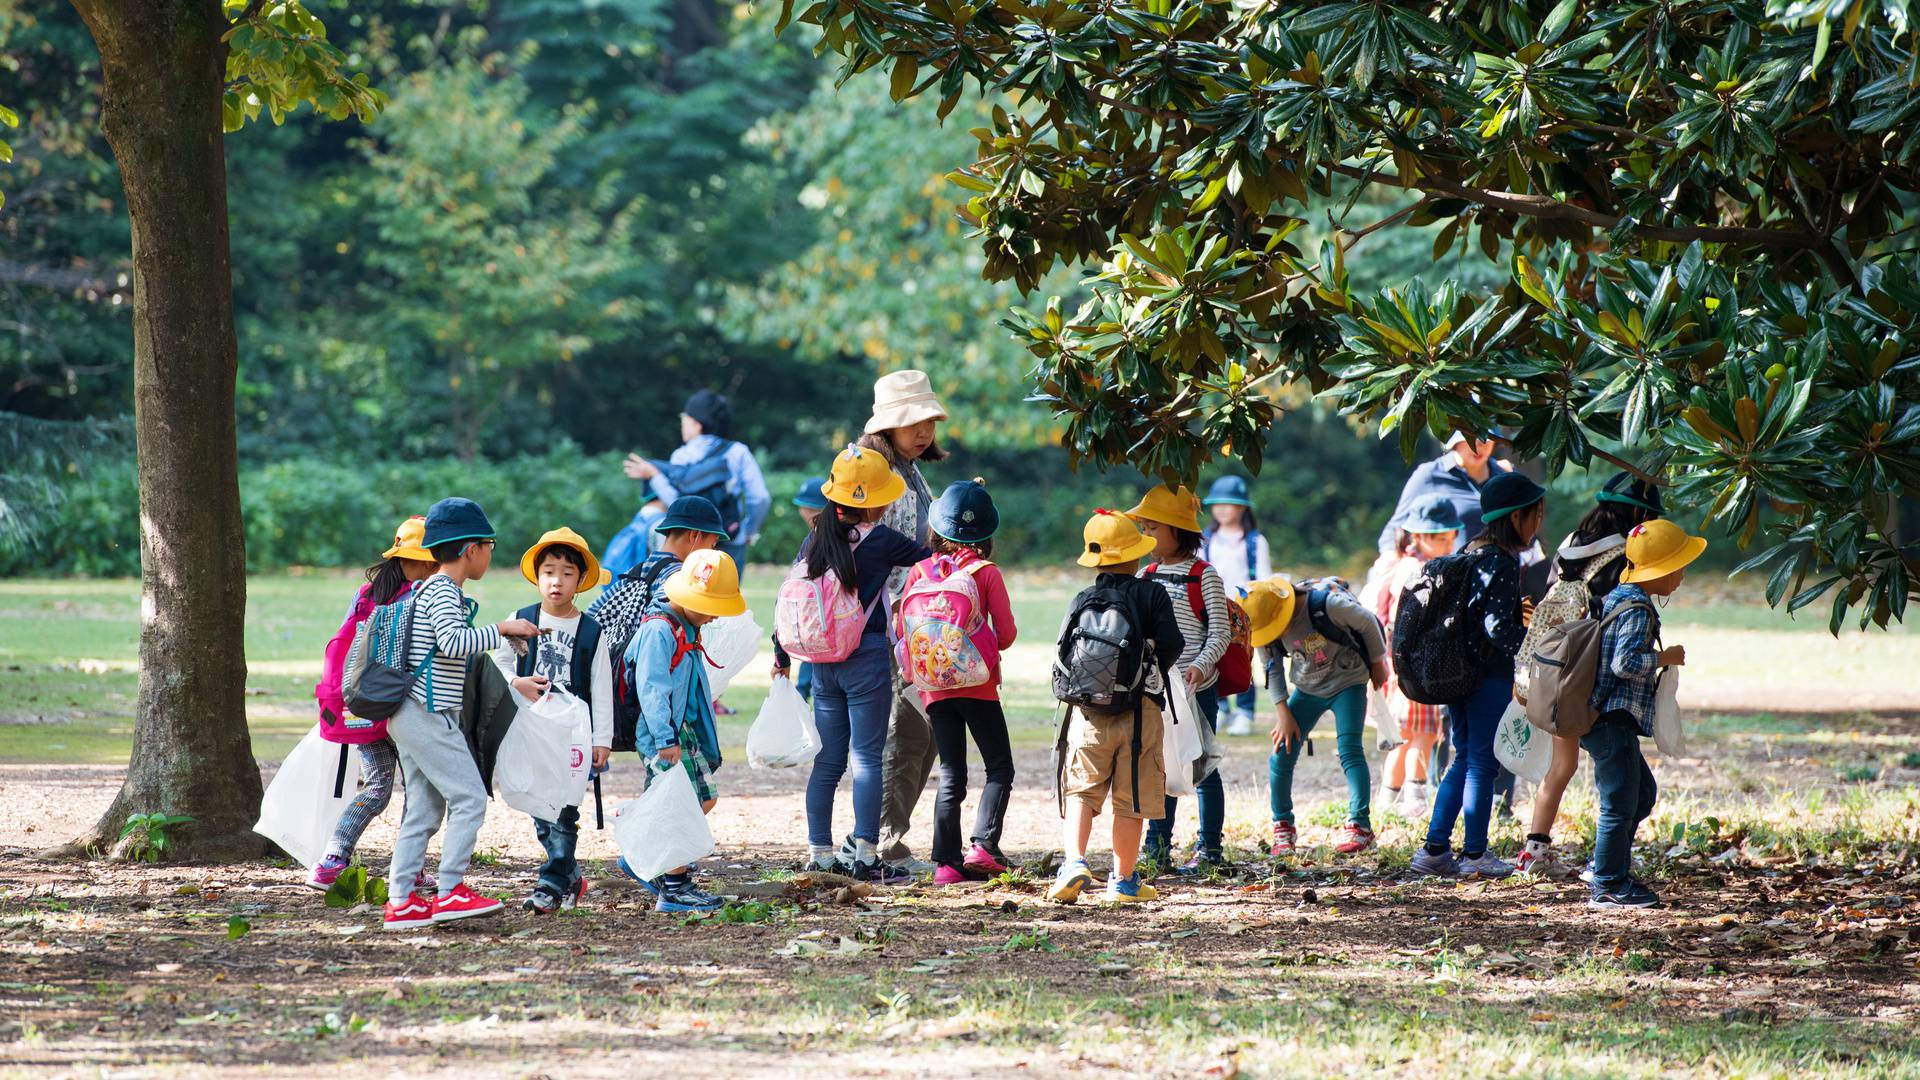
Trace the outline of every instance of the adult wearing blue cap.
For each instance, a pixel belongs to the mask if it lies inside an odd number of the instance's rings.
[[[1415,467],[1405,484],[1395,509],[1379,535],[1377,546],[1382,556],[1394,556],[1400,529],[1416,504],[1431,495],[1442,495],[1453,504],[1461,522],[1456,551],[1477,538],[1483,530],[1481,507],[1481,489],[1491,478],[1512,470],[1511,463],[1493,458],[1501,439],[1497,433],[1489,432],[1470,438],[1457,430],[1447,440],[1443,454]]]

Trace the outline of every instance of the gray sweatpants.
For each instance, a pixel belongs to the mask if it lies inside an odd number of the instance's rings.
[[[410,697],[389,722],[388,733],[398,748],[406,796],[402,821],[395,843],[388,881],[395,897],[403,883],[413,882],[422,871],[428,842],[440,828],[443,815],[446,823],[438,872],[439,894],[445,896],[463,881],[486,813],[487,793],[460,726],[458,709],[429,713]]]
[[[883,861],[898,863],[913,857],[906,838],[914,811],[927,786],[938,755],[930,720],[905,695],[909,691],[896,670],[893,684],[894,698],[883,762],[883,802],[878,853]]]

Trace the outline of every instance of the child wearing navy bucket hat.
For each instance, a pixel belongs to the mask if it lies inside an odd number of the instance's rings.
[[[999,697],[1000,656],[1015,640],[1016,630],[1005,580],[990,559],[999,516],[982,479],[953,483],[929,509],[932,555],[910,568],[896,618],[900,670],[909,685],[925,701],[939,759],[940,780],[936,802],[932,855],[937,885],[989,878],[1008,869],[999,847],[1015,771],[1007,723]],[[966,743],[970,732],[985,767],[985,780],[967,850],[961,853],[961,811],[968,785]]]
[[[1259,529],[1247,479],[1236,475],[1226,475],[1214,480],[1202,502],[1211,519],[1203,533],[1200,557],[1214,567],[1231,595],[1238,595],[1254,582],[1269,579],[1273,573],[1269,543]],[[1233,698],[1233,709],[1224,731],[1229,735],[1249,735],[1257,708],[1257,679],[1256,684]]]
[[[474,893],[464,883],[479,829],[484,821],[488,795],[460,723],[468,658],[491,651],[506,638],[534,638],[541,632],[533,622],[516,617],[485,628],[472,626],[476,605],[463,594],[464,582],[481,578],[490,567],[495,533],[483,510],[471,500],[450,497],[433,504],[426,515],[422,543],[436,563],[436,570],[412,593],[406,633],[406,669],[417,673],[407,697],[389,722],[388,733],[398,749],[406,798],[402,822],[394,846],[388,882],[416,882],[420,877],[428,843],[446,819],[435,899],[414,891],[392,898],[384,908],[384,929],[402,930],[495,913],[503,907],[498,900]]]
[[[1401,741],[1388,752],[1382,763],[1382,789],[1375,802],[1383,808],[1397,803],[1401,814],[1415,821],[1423,817],[1432,798],[1428,764],[1443,733],[1444,706],[1412,701],[1401,690],[1391,671],[1391,652],[1389,648],[1389,681],[1385,691],[1387,706],[1400,731]],[[1453,502],[1443,494],[1430,494],[1417,501],[1399,527],[1396,539],[1396,556],[1382,575],[1378,589],[1363,595],[1381,620],[1390,640],[1403,593],[1418,580],[1422,568],[1429,560],[1451,554],[1463,524]]]

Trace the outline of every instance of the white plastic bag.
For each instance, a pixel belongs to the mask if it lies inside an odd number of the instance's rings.
[[[777,677],[773,681],[769,694],[747,735],[746,750],[750,769],[773,769],[793,767],[811,762],[823,746],[810,707],[786,677]]]
[[[261,801],[260,816],[253,830],[271,840],[310,870],[322,859],[342,812],[357,794],[360,777],[360,759],[356,747],[325,741],[317,723],[282,763]],[[341,768],[343,754],[347,757],[344,773]]]
[[[585,760],[577,770],[574,763],[591,750],[581,751],[579,730],[583,721],[588,725],[586,741],[590,741],[590,721],[585,703],[563,690],[555,689],[532,703],[516,696],[519,711],[500,745],[494,769],[493,794],[508,805],[540,820],[555,821],[563,808],[579,804],[585,793],[587,769]]]
[[[1205,756],[1205,744],[1200,729],[1203,723],[1196,696],[1185,678],[1184,669],[1174,668],[1171,673],[1167,690],[1168,707],[1163,713],[1163,760],[1166,776],[1166,793],[1174,798],[1195,795],[1196,776],[1193,763]]]
[[[718,618],[704,626],[700,633],[700,642],[710,662],[707,671],[711,693],[717,700],[731,682],[756,656],[765,633],[750,611],[737,616]]]
[[[1553,736],[1527,721],[1526,707],[1515,701],[1510,701],[1496,728],[1494,744],[1495,755],[1501,764],[1514,774],[1535,783],[1543,781],[1551,763]]]
[[[1677,758],[1688,756],[1688,750],[1681,723],[1677,699],[1678,669],[1669,667],[1662,670],[1657,691],[1654,718],[1654,736],[1657,747],[1664,756]]]
[[[678,766],[650,776],[646,789],[640,797],[623,804],[616,812],[613,831],[621,855],[639,878],[650,880],[713,852],[713,838],[686,768]]]
[[[1365,690],[1368,716],[1376,727],[1378,748],[1382,751],[1389,751],[1405,742],[1397,719],[1385,694],[1370,683]]]

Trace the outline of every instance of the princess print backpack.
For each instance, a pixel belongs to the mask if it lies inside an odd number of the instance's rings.
[[[835,663],[849,658],[858,647],[873,610],[887,593],[883,587],[876,595],[872,605],[861,607],[856,587],[842,584],[831,568],[817,578],[808,578],[805,557],[795,562],[777,591],[775,607],[775,632],[781,646],[791,657],[815,663]]]
[[[974,573],[990,563],[979,561],[960,566],[949,556],[940,555],[920,563],[921,574],[904,594],[899,607],[897,657],[902,671],[914,687],[923,691],[949,691],[982,685],[991,679],[991,662],[975,638],[985,623],[983,603]]]

